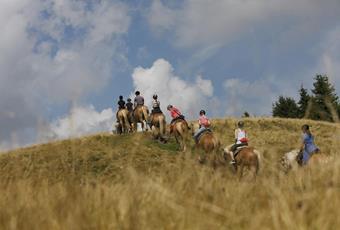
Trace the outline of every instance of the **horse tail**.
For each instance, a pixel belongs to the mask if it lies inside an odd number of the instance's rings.
[[[125,129],[127,129],[127,132],[130,128],[130,125],[128,115],[129,114],[125,111],[123,111],[122,115],[123,113],[123,116]]]
[[[254,153],[255,153],[257,157],[256,172],[256,174],[259,170],[262,159],[262,158],[261,154],[258,150],[254,149]]]
[[[164,115],[160,116],[159,115],[159,120],[160,134],[161,136],[165,135],[165,119]]]
[[[148,114],[149,112],[147,107],[145,106],[143,106],[142,111],[143,116],[145,121],[148,121],[149,117]]]

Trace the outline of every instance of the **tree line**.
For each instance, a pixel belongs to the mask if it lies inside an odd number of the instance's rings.
[[[321,120],[333,122],[337,121],[340,114],[340,105],[339,98],[336,93],[335,87],[331,84],[327,75],[317,75],[314,79],[313,88],[310,94],[307,89],[302,86],[299,90],[299,100],[296,102],[293,97],[289,97],[279,96],[278,100],[272,104],[272,114],[274,117],[293,118],[300,118],[316,120]]]

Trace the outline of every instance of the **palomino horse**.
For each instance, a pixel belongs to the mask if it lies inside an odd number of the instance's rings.
[[[124,133],[128,133],[131,129],[130,120],[129,122],[128,113],[129,113],[127,109],[120,109],[117,114],[117,116],[121,130]]]
[[[237,150],[238,152],[236,156],[234,156],[236,163],[232,165],[234,165],[234,169],[237,174],[238,171],[239,175],[240,180],[243,176],[244,170],[244,168],[247,168],[252,174],[255,180],[260,166],[260,153],[253,147],[244,146],[242,147],[241,147]],[[224,157],[227,162],[231,160],[231,154],[233,154],[230,150],[230,146],[229,146],[224,149]]]
[[[215,167],[218,159],[216,158],[219,156],[218,152],[220,149],[220,142],[213,132],[209,130],[210,131],[205,131],[200,135],[198,140],[196,143],[195,147],[199,152],[200,153],[199,160],[200,163],[203,163],[206,159],[208,157],[213,166],[214,167]],[[193,135],[194,133],[194,129],[193,124],[191,124],[192,132]]]
[[[141,123],[142,125],[142,129],[144,132],[144,126],[146,131],[148,130],[147,126],[147,122],[149,118],[149,112],[148,108],[144,105],[138,105],[133,112],[133,122],[135,131],[137,131],[137,123]]]
[[[300,152],[298,149],[295,149],[291,151],[284,154],[281,158],[280,162],[282,169],[286,172],[288,172],[290,170],[295,170],[300,167],[297,159]],[[328,156],[324,154],[319,153],[315,153],[311,155],[309,160],[308,161],[307,166],[312,166],[329,163],[331,161],[331,157]]]
[[[150,116],[150,120],[152,128],[151,127],[153,136],[155,139],[159,139],[161,141],[165,141],[166,125],[166,120],[164,114],[160,112],[160,113],[151,114]]]
[[[180,148],[182,151],[186,151],[187,145],[187,143],[189,139],[189,128],[188,124],[185,120],[181,119],[179,119],[174,122],[174,123],[170,125],[170,134],[174,134],[176,141],[180,146]]]

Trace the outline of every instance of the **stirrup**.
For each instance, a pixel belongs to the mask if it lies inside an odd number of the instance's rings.
[[[237,161],[234,160],[230,161],[229,165],[230,164],[236,164],[236,162]]]

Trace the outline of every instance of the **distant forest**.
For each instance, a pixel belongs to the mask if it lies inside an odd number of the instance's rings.
[[[317,75],[314,79],[313,88],[310,92],[302,86],[299,90],[299,100],[295,102],[294,98],[290,97],[279,96],[278,100],[272,104],[272,114],[274,117],[291,118],[300,118],[316,120],[320,120],[332,122],[337,122],[339,119],[340,111],[340,107],[339,98],[336,93],[335,87],[330,83],[327,75]]]

